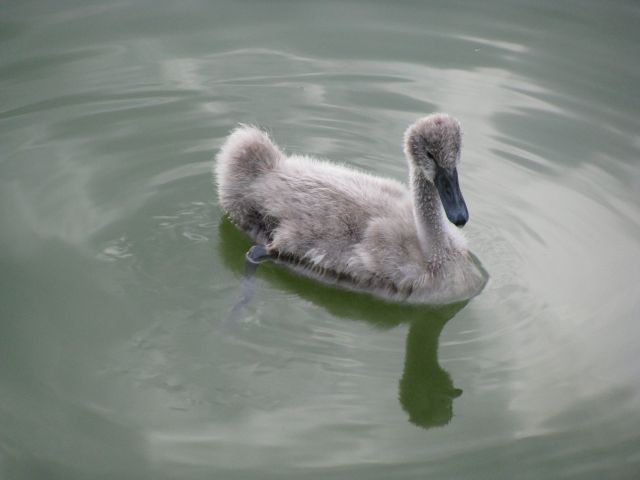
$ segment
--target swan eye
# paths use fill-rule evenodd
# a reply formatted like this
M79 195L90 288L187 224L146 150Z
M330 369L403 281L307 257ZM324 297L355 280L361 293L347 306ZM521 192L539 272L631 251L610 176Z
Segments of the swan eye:
M426 154L428 158L435 162L435 159L432 153L428 151L427 152Z

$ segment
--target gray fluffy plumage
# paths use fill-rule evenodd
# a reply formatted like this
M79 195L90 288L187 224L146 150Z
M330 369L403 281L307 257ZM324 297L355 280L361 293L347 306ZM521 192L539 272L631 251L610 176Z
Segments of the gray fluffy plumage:
M409 188L398 181L374 176L346 167L304 156L283 154L266 133L252 126L241 126L232 132L218 153L215 169L220 204L235 224L255 242L266 245L269 252L276 260L306 275L328 283L336 283L351 289L370 292L388 299L413 303L443 304L468 299L481 291L487 279L485 272L468 252L466 242L460 231L448 221L434 182L437 167L453 170L460 161L461 129L457 120L445 114L434 114L416 121L405 133L404 149L409 165Z

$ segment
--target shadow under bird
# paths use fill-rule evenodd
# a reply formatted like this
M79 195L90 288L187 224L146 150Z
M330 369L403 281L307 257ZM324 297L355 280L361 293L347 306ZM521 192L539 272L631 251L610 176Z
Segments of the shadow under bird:
M247 254L248 261L256 263L266 260L282 263L303 274L324 282L371 293L389 300L428 304L446 304L468 299L478 294L486 284L487 274L468 249L466 241L459 229L468 222L469 214L459 186L457 170L460 160L462 131L458 121L447 114L434 114L420 119L408 128L404 137L404 150L409 166L409 187L395 180L370 175L351 168L300 155L285 155L263 131L251 126L240 126L229 135L217 156L215 172L220 204L233 222L256 243Z

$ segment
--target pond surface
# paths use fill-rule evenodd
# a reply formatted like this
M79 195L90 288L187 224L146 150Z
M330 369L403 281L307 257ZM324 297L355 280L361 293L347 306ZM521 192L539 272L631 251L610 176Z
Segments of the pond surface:
M4 2L0 21L0 479L268 479L637 478L640 471L640 86L640 9L636 1L338 2L119 2ZM210 174L216 149L237 122L262 124L288 152L308 153L404 181L408 173L401 149L402 132L416 117L443 110L461 119L465 132L460 181L471 214L465 235L491 277L483 293L465 305L436 309L389 305L366 296L325 287L269 264L260 267L254 297L231 324L224 321L239 295L248 241L220 212Z

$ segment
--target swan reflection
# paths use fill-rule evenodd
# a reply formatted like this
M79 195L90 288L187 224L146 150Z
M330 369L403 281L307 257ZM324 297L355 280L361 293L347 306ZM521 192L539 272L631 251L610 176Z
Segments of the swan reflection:
M455 387L449 375L438 363L438 349L439 337L446 323L464 307L467 302L436 308L388 303L367 295L319 285L311 280L296 275L281 267L274 266L262 269L260 275L277 285L322 308L334 316L367 322L379 328L390 328L405 323L409 324L406 346L404 368L399 384L399 401L412 423L423 428L443 426L449 423L453 415L453 400L462 394L462 390ZM220 224L220 252L227 267L239 274L243 272L245 259L244 255L250 242L225 217ZM235 322L239 320L239 312L248 302L252 292L240 291L239 301L231 310L232 315L227 316L227 321ZM252 278L245 277L242 290L255 288ZM245 274L256 270L248 269Z

